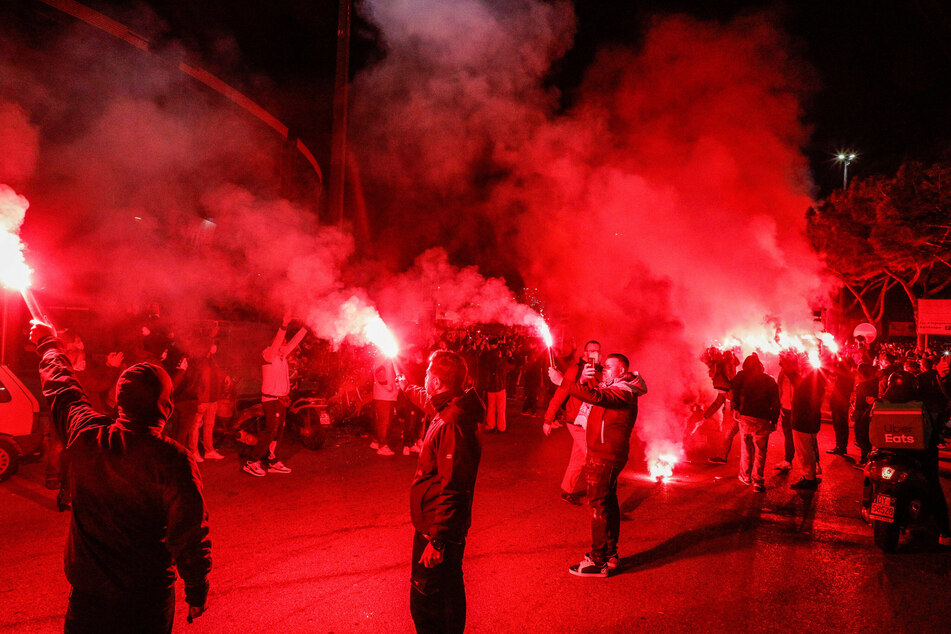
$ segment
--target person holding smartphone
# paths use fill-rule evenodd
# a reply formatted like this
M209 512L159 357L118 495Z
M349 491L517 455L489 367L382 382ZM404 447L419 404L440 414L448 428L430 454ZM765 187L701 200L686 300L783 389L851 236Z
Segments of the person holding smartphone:
M587 372L589 378L583 380L590 387L597 387L602 380L601 345L597 340L590 340L585 344L583 353L576 363L566 370L563 383L558 386L547 408L543 424L543 431L547 437L556 425L555 416L564 404L566 426L572 437L572 448L566 470L561 485L561 499L570 504L580 506L587 485L581 477L587 454L585 431L592 405L569 394L566 383L581 383L583 373Z

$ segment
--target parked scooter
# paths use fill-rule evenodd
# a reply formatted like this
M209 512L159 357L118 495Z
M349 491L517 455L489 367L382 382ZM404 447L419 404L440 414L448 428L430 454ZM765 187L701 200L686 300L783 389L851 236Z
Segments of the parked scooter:
M316 450L322 448L326 439L328 430L332 422L327 410L327 399L314 396L310 393L294 391L287 399L287 413L285 423L285 434L295 438L306 448ZM237 414L234 427L239 442L249 446L254 446L264 423L264 415L262 403L258 400L254 402L246 402Z
M915 400L917 387L914 377L907 372L897 371L889 377L888 386L881 400L874 403L869 430L870 441L876 449L871 452L864 470L865 474L862 503L862 517L872 525L876 545L886 552L896 552L902 534L912 527L923 525L935 511L928 507L928 485L923 462L931 431L930 420L921 402Z
M875 543L884 552L895 552L902 534L910 528L921 525L930 517L931 511L927 504L927 484L920 461L921 451L876 449L870 455L866 465L862 506L862 518L872 524Z

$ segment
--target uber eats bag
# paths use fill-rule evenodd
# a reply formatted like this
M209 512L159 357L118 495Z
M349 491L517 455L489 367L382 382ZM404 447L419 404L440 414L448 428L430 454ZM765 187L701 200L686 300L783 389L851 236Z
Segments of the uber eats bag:
M873 446L885 449L907 449L922 450L926 448L931 430L923 410L923 403L916 401L901 403L891 403L884 401L878 401L873 405L869 430L869 438Z

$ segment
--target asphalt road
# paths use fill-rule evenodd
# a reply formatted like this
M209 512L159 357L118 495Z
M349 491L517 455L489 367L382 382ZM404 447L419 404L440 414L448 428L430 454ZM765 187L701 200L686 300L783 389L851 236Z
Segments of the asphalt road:
M900 553L888 556L877 550L858 513L862 476L845 459L823 453L833 444L830 428L820 434L824 480L816 494L799 494L787 488L796 477L771 470L766 494L758 494L736 480L737 445L725 467L708 464L701 453L694 464L681 464L669 483L650 482L642 464L629 464L619 488L623 514L621 542L622 572L607 579L581 579L567 574L567 566L581 559L589 540L588 510L564 504L557 495L571 440L563 428L547 439L539 432L539 420L520 416L510 401L510 431L505 435L486 435L465 562L469 632L769 631L904 632L951 631L951 552L938 550L931 534L907 535ZM224 462L204 462L202 470L211 518L214 563L208 613L187 626L180 581L175 632L411 632L408 577L412 533L408 509L408 492L416 457L379 457L368 448L369 440L340 432L319 452L289 444L284 454L293 474L254 478L242 473L233 447ZM0 487L0 632L60 632L68 594L61 561L69 514L55 512L54 492L44 489L42 464L32 462ZM780 458L781 434L772 435L768 465ZM945 490L951 493L951 463L943 462Z

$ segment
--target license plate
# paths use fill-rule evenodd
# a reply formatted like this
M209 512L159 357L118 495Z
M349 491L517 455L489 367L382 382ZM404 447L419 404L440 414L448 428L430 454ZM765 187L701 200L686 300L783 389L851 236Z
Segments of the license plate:
M875 498L872 503L870 509L870 516L874 519L889 522L893 522L895 513L895 497L884 494L876 494Z

